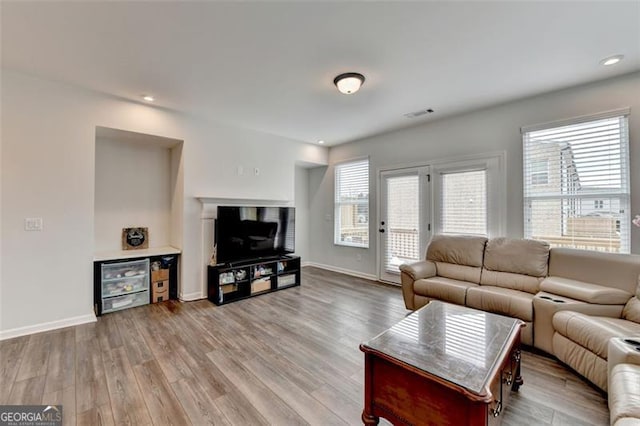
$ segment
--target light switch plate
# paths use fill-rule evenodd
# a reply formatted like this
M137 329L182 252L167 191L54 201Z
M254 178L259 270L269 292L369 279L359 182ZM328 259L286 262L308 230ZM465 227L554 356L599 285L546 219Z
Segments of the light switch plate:
M24 223L25 232L26 231L42 231L43 229L43 219L41 218L25 218Z

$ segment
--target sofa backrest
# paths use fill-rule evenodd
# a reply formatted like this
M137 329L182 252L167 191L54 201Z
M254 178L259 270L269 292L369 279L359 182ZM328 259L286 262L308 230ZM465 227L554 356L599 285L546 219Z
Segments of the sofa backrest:
M437 274L444 277L478 283L480 282L481 270L483 262L484 251L487 238L474 236L440 235L436 235L431 240L427 249L426 259L434 262L436 265Z
M548 272L549 244L541 241L522 239L495 238L488 240L486 246L480 284L498 286L527 292L535 294L539 291L540 282L546 277Z
M549 265L549 275L611 287L617 288L632 294L636 293L636 288L640 274L640 255L610 253L564 248L552 248L550 252Z

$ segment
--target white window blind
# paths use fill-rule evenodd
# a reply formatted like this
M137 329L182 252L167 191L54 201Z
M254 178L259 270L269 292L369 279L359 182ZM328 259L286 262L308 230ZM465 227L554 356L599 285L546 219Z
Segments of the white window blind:
M384 263L386 272L398 273L400 264L417 261L421 258L420 247L420 212L419 208L420 196L420 177L416 171L416 175L398 176L389 177L386 181L387 187L386 193L387 197L386 202L387 210L386 235L387 241Z
M603 117L523 132L524 208L525 215L524 222L525 237L547 241L553 247L569 247L601 251L629 253L630 249L629 182L628 119L626 113L610 117ZM546 182L539 178L541 162L548 162Z
M336 165L335 173L335 233L334 244L368 248L369 244L369 160L365 159Z
M443 173L441 179L441 194L440 207L441 233L487 235L487 171L483 170Z

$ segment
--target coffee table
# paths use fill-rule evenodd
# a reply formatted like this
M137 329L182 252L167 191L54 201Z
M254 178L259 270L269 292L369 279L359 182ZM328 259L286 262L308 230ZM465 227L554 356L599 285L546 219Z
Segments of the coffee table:
M519 320L460 306L432 300L428 305L413 313L387 331L359 346L365 355L365 405L362 415L363 424L378 424L379 417L383 417L395 424L418 425L487 425L499 424L511 390L517 390L523 382L520 373L520 330L524 323Z

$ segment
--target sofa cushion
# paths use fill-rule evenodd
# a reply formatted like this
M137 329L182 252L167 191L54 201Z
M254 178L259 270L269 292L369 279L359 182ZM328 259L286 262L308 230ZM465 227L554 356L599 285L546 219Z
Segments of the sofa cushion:
M609 338L640 334L640 324L639 324L619 318L597 317L571 311L559 311L553 317L552 323L555 331L563 336L594 353L603 359L607 359L607 351Z
M496 271L527 275L534 277L544 277L548 275L549 244L542 241L523 239L494 238L487 241L486 246L483 267L490 271Z
M481 267L476 267L440 262L436 262L436 270L438 276L444 277L456 280L467 281L471 282L479 285L481 277Z
M523 291L534 294L538 293L540 285L543 279L542 277L536 277L514 273L493 271L482 269L480 284L508 288L516 290Z
M609 378L609 390L608 400L610 411L610 418L611 424L619 424L618 421L625 418L635 419L640 424L640 365L628 364L620 364L614 367Z
M484 237L466 236L436 235L430 241L427 251L427 260L446 263L476 267L480 268L483 263L485 244L488 239Z
M636 291L637 280L640 273L640 255L610 253L564 248L551 248L549 262L549 275L616 288L632 294Z
M640 324L640 300L637 295L629 300L625 306L622 313L622 318Z
M506 288L490 286L480 286L476 287L471 287L467 290L466 305L473 308L518 318L529 323L533 320L533 299L534 295L528 293Z
M554 276L549 276L543 280L540 286L542 291L590 303L608 305L606 304L616 305L622 305L626 303L632 295L625 291L615 288Z
M430 278L418 280L414 284L414 292L418 295L453 303L461 305L465 305L466 293L468 288L477 286L477 284L465 281L456 280L444 277L434 277Z

